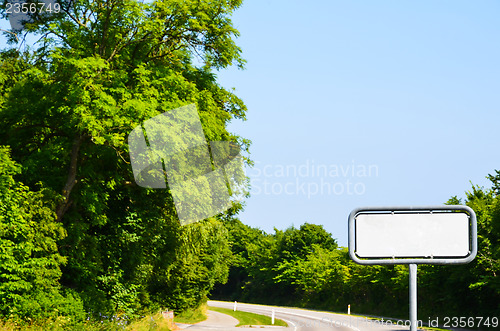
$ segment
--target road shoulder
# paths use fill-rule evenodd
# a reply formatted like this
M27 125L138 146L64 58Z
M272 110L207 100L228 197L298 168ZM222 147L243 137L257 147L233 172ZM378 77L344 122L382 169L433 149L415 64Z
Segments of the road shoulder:
M232 328L236 326L239 322L236 318L222 313L208 310L207 313L207 319L201 322L194 324L189 324L175 323L179 329L186 329L191 331L215 328Z

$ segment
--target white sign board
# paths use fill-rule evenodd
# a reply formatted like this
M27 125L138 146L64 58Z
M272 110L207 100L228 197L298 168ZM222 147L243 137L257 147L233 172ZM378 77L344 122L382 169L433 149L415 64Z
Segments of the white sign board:
M358 208L351 213L349 220L349 252L354 261L363 264L393 264L416 263L430 263L441 264L470 262L475 256L477 250L476 225L475 215L471 208L464 206L441 206L439 207L420 207Z
M469 220L467 215L463 213L447 213L443 214L360 214L356 220L356 254L360 257L368 258L374 257L466 257L469 253Z

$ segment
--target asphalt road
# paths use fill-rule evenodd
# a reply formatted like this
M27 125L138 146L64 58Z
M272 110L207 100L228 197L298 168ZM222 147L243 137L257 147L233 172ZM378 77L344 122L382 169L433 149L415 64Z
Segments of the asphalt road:
M389 320L376 321L361 317L357 317L350 315L337 314L300 309L249 304L237 303L237 310L251 312L271 316L273 309L275 312L275 317L283 320L287 322L289 326L288 328L280 327L268 327L273 330L314 331L324 331L328 330L333 331L386 331L390 330L395 331L409 330L409 326L404 326L405 321ZM243 330L240 328L234 328L234 325L212 324L208 327L199 328L198 325L185 329L191 331L206 330ZM208 301L208 306L233 309L235 302ZM403 325L396 325L398 323Z

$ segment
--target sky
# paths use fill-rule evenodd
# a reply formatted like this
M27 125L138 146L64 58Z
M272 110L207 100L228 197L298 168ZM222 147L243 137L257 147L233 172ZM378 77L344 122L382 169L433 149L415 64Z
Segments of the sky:
M218 73L219 80L224 87L232 89L248 106L247 121L233 121L229 130L253 141L250 156L256 166L246 169L252 184L251 195L239 217L246 224L271 232L307 222L322 225L343 246L347 246L347 221L350 211L357 207L374 206L441 205L454 195L463 198L473 185L491 187L485 176L500 168L499 130L500 118L500 1L342 1L248 0L233 14L233 24L241 33L237 41L247 62L245 71L234 68Z
M286 0L246 0L231 18L241 34L237 41L247 62L245 71L232 68L217 73L220 84L235 91L248 107L247 121L234 120L229 130L252 141L250 157L256 165L246 170L252 187L243 212L239 216L242 222L270 233L307 222L322 225L343 246L347 245L347 218L352 209L364 206L439 205L456 195L463 198L473 185L489 187L488 174L500 168L499 133L500 119L500 2L492 0L472 1L442 0L411 1L327 0L306 1ZM0 28L8 29L8 21L2 20ZM1 48L6 44L2 35Z

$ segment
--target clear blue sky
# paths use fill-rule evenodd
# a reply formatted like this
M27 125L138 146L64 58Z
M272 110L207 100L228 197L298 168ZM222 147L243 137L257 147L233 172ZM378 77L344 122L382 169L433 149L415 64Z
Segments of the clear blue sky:
M231 123L232 131L253 141L250 155L257 165L247 171L253 183L252 193L240 218L245 223L270 232L306 222L321 224L343 245L347 245L347 217L352 208L369 205L405 205L442 204L455 194L463 198L472 183L488 187L486 175L500 168L499 130L500 126L500 2L493 0L472 1L442 0L413 1L247 0L234 15L233 22L242 35L237 41L248 63L245 71L231 69L218 73L222 86L235 89L248 106L248 121ZM4 19L0 26L7 29L8 23Z
M241 34L238 42L248 63L245 70L230 70L219 73L220 82L227 87L233 87L248 106L248 121L232 123L231 130L252 140L251 157L257 165L247 171L253 182L252 195L240 217L243 222L270 232L306 222L321 224L343 245L347 245L347 217L352 208L369 205L415 205L442 204L455 194L463 198L473 184L489 186L486 175L500 168L500 1L343 1L247 0L232 19Z

